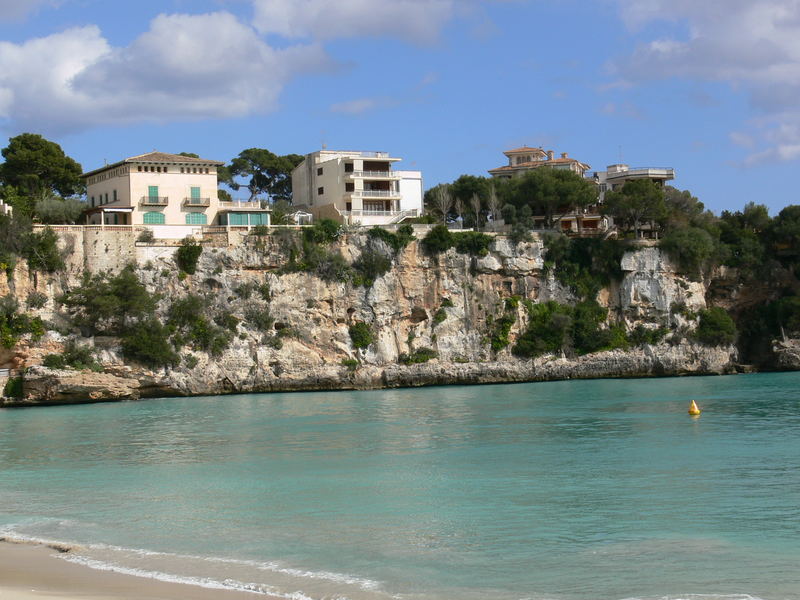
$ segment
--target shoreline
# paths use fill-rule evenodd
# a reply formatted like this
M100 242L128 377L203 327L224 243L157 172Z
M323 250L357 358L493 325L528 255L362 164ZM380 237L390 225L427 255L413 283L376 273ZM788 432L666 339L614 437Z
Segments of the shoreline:
M0 600L36 600L58 598L65 600L216 600L281 600L277 597L259 593L211 588L185 583L166 582L150 578L100 570L59 559L56 554L70 552L69 548L63 546L21 542L0 539Z

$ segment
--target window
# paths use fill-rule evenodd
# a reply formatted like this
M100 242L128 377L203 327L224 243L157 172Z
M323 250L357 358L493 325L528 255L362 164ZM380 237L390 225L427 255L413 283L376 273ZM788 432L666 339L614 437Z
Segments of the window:
M91 198L91 206L94 207L95 205L95 198L93 195Z
M163 213L159 212L152 211L144 213L143 218L143 224L165 224L165 217Z
M345 163L344 168L345 173L351 173L354 171L354 167L353 163Z
M108 193L105 193L105 203L108 203L109 199L108 201Z
M203 225L207 224L207 216L203 213L195 212L191 212L186 214L186 224L193 225Z
M157 200L159 195L159 187L157 186L148 186L148 198L150 199Z
M239 226L244 225L248 225L248 218L246 213L229 213L229 225L237 225Z
M354 190L354 183L352 182L346 182L345 185L345 192L353 192Z
M191 187L190 190L190 198L193 200L199 200L201 197L200 193L201 193L200 187Z
M113 202L117 202L118 198L117 192L116 188L113 192L112 196L113 198Z
M323 175L323 168L321 167L320 166L317 170L317 175L319 176Z
M139 173L140 172L142 171L142 166L138 166L137 168Z
M319 187L317 191L318 195L323 195L324 193L324 187Z

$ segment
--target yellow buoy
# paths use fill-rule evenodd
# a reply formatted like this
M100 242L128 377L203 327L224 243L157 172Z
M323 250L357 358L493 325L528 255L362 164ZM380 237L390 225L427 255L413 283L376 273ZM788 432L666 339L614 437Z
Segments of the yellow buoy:
M689 408L688 413L693 416L699 416L701 413L701 411L694 400L692 400Z

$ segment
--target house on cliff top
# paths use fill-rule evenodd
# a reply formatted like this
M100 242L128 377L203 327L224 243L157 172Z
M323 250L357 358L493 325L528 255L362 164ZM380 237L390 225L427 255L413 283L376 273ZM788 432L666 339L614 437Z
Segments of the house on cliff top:
M294 204L306 206L315 219L326 218L349 224L376 225L399 223L405 219L418 216L422 213L423 189L422 175L420 171L398 171L393 169L393 163L403 160L384 152L338 151L324 149L310 154L292 171L292 191Z
M154 151L149 153L124 159L120 161L83 174L86 183L88 208L86 212L87 224L172 226L237 225L246 226L269 225L269 207L259 202L227 202L219 200L217 170L224 162Z

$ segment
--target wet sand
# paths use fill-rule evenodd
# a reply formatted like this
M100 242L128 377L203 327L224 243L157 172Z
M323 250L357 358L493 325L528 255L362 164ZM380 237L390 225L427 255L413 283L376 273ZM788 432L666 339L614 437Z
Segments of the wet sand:
M60 550L40 545L5 542L0 542L0 600L36 600L57 598L68 600L243 600L279 600L267 595L245 592L208 589L196 586L163 582L155 580L93 569L65 561L56 557Z

